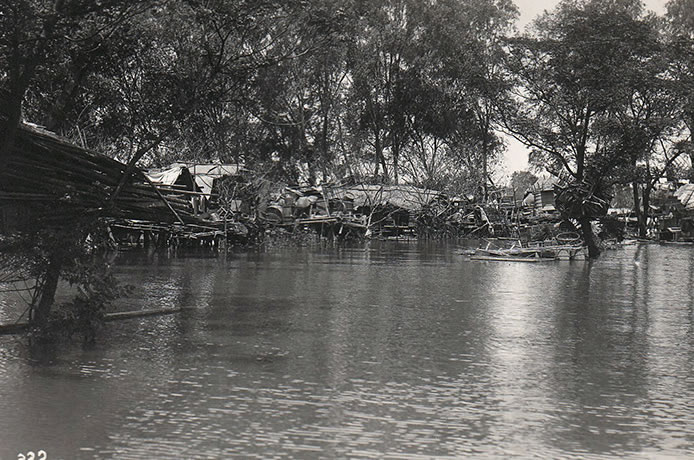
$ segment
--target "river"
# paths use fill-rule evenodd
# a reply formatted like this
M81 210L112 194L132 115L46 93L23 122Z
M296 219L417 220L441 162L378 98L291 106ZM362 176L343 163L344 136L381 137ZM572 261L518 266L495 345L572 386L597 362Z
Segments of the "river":
M375 242L355 247L281 248L230 252L227 256L122 254L113 262L118 278L136 288L131 296L119 302L119 309L183 307L182 313L108 323L95 346L83 347L78 341L34 348L21 337L0 337L0 459L17 459L19 453L45 451L47 459L358 458L408 459L413 458L680 458L694 455L694 248L651 245L633 246L605 253L599 260L532 264L467 260L455 244L404 242ZM0 294L0 317L17 308L11 294Z

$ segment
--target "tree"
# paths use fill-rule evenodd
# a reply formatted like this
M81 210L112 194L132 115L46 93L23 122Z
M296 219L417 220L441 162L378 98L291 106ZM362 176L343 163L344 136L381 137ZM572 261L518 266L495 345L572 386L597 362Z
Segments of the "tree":
M471 82L475 97L473 108L475 124L480 142L480 149L482 157L483 197L486 202L488 198L488 186L490 179L490 167L492 162L499 157L506 145L495 131L500 125L500 110L513 104L509 97L511 88L510 79L503 66L507 51L504 47L504 39L518 15L518 11L513 3L505 0L488 0L478 3L472 13L471 30L476 40L477 48L473 61L475 70Z
M57 95L52 107L56 110L49 112L49 119L54 128L58 126L72 99L81 89L85 79L89 50L107 41L114 32L151 6L151 1L138 1L130 2L115 0L97 3L76 1L21 0L12 2L4 0L0 3L0 60L0 65L4 70L0 75L2 108L0 112L0 159L8 156L13 148L17 130L22 118L22 111L28 91L37 89L36 83L44 77L49 80L61 75L71 75L62 88L52 90ZM37 302L36 316L31 319L38 324L45 324L52 304L60 275L67 265L64 248L71 246L81 247L85 235L80 232L72 232L73 241L62 241L57 244L55 238L46 237L42 239L56 244L47 246L40 283L43 287ZM38 244L37 232L24 234L24 240ZM60 235L60 229L47 229L48 234Z
M533 36L525 36L511 41L512 53L510 68L518 80L517 100L521 103L520 109L507 118L506 126L513 135L531 149L531 163L542 167L570 185L563 194L571 205L563 206L572 213L566 217L578 219L591 257L598 256L599 250L593 238L591 220L607 210L607 206L593 206L589 203L609 203L607 191L615 169L625 159L616 147L615 137L625 139L624 132L604 129L606 120L611 122L633 92L629 91L633 72L644 64L643 42L650 40L644 35L647 25L642 19L642 4L635 0L620 2L601 0L566 1L559 2L556 9L539 17L534 23ZM576 207L572 203L588 203L585 208ZM576 197L568 197L573 193L584 194Z
M0 75L0 85L2 89L3 115L0 119L0 159L8 153L13 144L17 127L21 119L25 95L39 74L55 77L66 70L79 80L82 65L77 60L70 62L70 56L83 57L109 37L111 33L150 7L154 2L150 0L138 0L134 1L116 0L95 3L76 0L1 0L0 5L0 53L0 68L6 69ZM69 82L63 90L72 94L75 90L75 82Z
M433 174L432 166L437 164L449 166L480 188L482 200L486 198L490 172L505 145L494 131L499 121L497 113L510 88L509 80L502 66L504 53L502 37L509 32L517 12L512 3L503 1L466 2L443 0L427 7L422 13L422 31L415 43L417 65L411 67L408 89L412 108L408 112L408 125L411 131L410 156L425 167L423 171Z
M652 15L640 19L632 28L630 47L633 65L625 68L618 74L620 81L615 90L615 106L609 110L609 115L595 124L602 137L606 152L614 158L616 182L631 181L634 199L634 207L638 220L640 237L646 237L647 228L646 222L650 212L650 195L656 183L682 154L682 150L673 144L681 134L682 123L678 115L680 103L672 73L669 49L661 31L662 20Z
M359 11L360 22L359 27L360 33L352 52L349 63L353 79L352 94L352 103L356 113L356 129L363 133L362 138L368 142L373 153L375 166L374 177L379 176L381 170L385 182L398 180L398 171L401 149L407 141L407 132L404 110L407 94L405 87L405 71L409 63L409 54L419 18L416 13L417 5L412 0L384 0L363 3L363 11ZM390 165L386 156L390 150Z
M262 132L265 139L263 156L275 155L286 178L295 181L302 179L315 185L321 175L323 181L330 180L336 156L337 135L342 106L349 82L346 58L348 51L348 38L351 34L352 22L350 18L353 12L340 3L316 2L309 11L296 17L298 25L289 40L279 46L279 50L300 43L306 44L303 51L290 59L281 60L278 65L265 67L258 72L251 92L253 100L249 102L249 110L252 116L261 121Z
M259 69L289 57L276 52L279 43L284 41L283 52L293 55L298 48L287 45L297 15L303 3L296 1L200 2L187 0L149 1L112 0L97 2L73 0L22 0L14 2L2 0L0 14L0 59L1 69L0 158L12 149L16 130L24 110L35 120L64 133L77 133L83 144L95 144L128 162L120 184L110 196L111 205L138 162L162 145L171 146L184 135L195 137L189 130L194 120L200 120L213 109L225 110L224 104L238 104ZM48 316L59 279L75 261L63 247L82 247L86 235L82 232L65 232L60 228L48 228L45 241L56 243L59 239L50 235L71 235L74 240L45 246L43 285L34 321L42 325ZM30 242L37 239L36 233L25 232L25 239ZM108 214L108 202L102 212Z
M694 132L694 0L672 0L667 4L666 27L669 53L671 68L671 74L674 81L676 96L679 102L677 106L679 110L678 118L683 122L686 131L680 144L680 151L689 157L690 164L694 166L694 148L692 148L692 136Z

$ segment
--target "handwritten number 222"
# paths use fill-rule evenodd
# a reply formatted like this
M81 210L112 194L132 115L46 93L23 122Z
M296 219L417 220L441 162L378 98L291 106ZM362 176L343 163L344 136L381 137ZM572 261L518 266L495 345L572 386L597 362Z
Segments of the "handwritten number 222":
M44 450L40 450L36 453L36 457L33 451L31 451L27 452L26 456L22 453L18 454L17 460L47 460L47 455L45 451Z

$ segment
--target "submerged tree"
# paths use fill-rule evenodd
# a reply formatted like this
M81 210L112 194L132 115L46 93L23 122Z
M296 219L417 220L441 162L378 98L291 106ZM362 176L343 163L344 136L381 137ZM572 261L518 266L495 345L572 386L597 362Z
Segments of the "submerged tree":
M525 36L510 42L513 50L510 68L518 78L517 98L522 105L520 109L507 119L507 127L512 134L532 150L530 162L544 168L570 185L564 193L577 195L565 201L572 203L586 203L579 213L573 205L564 207L573 211L566 216L577 219L592 258L600 254L592 233L591 220L608 209L590 203L610 201L608 191L617 167L624 161L625 148L620 147L618 139L633 141L633 133L627 133L627 116L621 125L617 122L619 113L623 115L643 96L633 75L659 51L650 47L652 38L648 22L643 18L642 3L637 0L618 2L602 0L583 0L578 2L566 0L560 3L555 10L540 17L534 23L532 36Z
M52 129L61 130L68 128L66 122L77 109L76 104L88 83L88 79L102 69L103 61L97 58L110 43L114 34L156 3L152 1L114 1L94 3L75 1L35 1L23 0L11 2L4 0L0 4L0 84L2 90L0 96L0 156L3 163L15 152L15 143L24 108L27 112L40 108L45 121ZM63 226L38 228L39 222L33 222L33 226L17 234L10 240L12 247L30 261L35 261L38 290L32 322L39 325L46 325L60 277L78 262L73 249L82 249L86 235L77 228L76 222L69 222Z

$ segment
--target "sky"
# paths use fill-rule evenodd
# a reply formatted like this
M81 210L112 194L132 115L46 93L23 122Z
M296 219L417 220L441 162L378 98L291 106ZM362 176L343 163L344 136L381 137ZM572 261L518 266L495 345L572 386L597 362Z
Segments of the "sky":
M552 10L559 0L546 0L542 1L534 0L514 0L520 11L520 17L518 25L518 30L523 30L527 24L531 22L534 18L545 10ZM514 171L527 169L528 151L521 143L510 137L507 137L508 146L504 161L504 165L505 173L509 175ZM665 14L665 6L668 0L645 0L646 9L653 11L660 15Z

